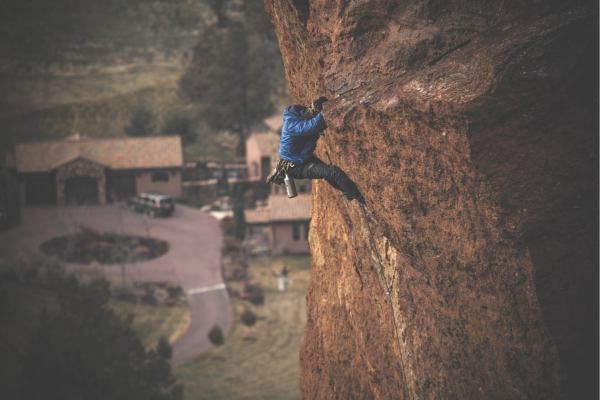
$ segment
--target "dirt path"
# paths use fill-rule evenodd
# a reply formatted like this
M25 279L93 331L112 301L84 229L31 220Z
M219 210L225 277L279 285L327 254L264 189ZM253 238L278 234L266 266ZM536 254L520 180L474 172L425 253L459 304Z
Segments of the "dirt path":
M0 260L13 257L20 252L35 252L43 242L55 236L78 232L81 224L88 226L100 231L153 237L167 241L171 247L168 253L153 260L126 265L126 280L171 281L178 282L187 294L192 320L189 330L173 347L173 361L179 361L201 353L212 346L208 340L207 333L215 325L219 325L226 333L231 326L232 314L228 296L224 288L220 270L220 253L222 237L218 221L206 213L180 205L172 217L152 219L114 205L102 206L66 207L26 207L22 209L22 225L0 233ZM104 266L105 275L110 279L118 280L121 276L120 265ZM77 266L69 265L71 269Z

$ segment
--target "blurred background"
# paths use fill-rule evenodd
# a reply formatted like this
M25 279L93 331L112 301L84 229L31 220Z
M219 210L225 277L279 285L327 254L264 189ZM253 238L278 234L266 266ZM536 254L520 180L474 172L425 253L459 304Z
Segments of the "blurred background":
M78 132L90 137L136 136L180 133L184 139L186 160L236 161L236 154L214 143L236 144L237 139L225 134L247 135L253 125L274 114L290 102L282 61L273 27L260 0L189 0L157 1L133 0L77 1L73 0L27 1L7 0L0 3L0 58L1 84L0 100L1 148L3 153L18 141L61 139Z
M310 270L308 235L310 212L310 184L301 185L295 202L282 202L285 194L266 185L264 179L277 159L283 109L292 104L276 34L260 0L5 0L0 3L0 295L0 385L3 399L71 398L188 399L299 399L299 350L305 326L305 298ZM181 269L200 270L212 257L180 250L210 237L204 244L217 247L218 278L188 277ZM223 289L228 306L196 301L198 295ZM199 347L182 350L176 343L192 334L202 336ZM173 201L175 211L160 218L148 204L162 205ZM227 309L223 316L213 316L210 307ZM167 199L152 200L144 195L159 192Z

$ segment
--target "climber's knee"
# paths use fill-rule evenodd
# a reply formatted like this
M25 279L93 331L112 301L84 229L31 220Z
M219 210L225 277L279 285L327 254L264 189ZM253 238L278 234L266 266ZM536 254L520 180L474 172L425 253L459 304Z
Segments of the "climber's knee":
M343 172L338 166L332 165L331 167L330 165L329 171L330 179L337 181L344 173Z

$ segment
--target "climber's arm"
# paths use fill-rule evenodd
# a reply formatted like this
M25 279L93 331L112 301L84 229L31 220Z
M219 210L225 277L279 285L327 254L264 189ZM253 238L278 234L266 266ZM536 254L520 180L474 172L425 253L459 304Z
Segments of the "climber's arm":
M320 112L317 116L307 121L305 120L299 120L289 131L291 136L307 136L317 134L326 129L327 125L321 113Z

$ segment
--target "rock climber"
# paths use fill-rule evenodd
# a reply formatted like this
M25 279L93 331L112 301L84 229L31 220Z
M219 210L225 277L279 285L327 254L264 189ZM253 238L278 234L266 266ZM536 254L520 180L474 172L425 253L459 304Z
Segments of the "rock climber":
M327 98L321 97L313 101L310 107L295 105L286 108L283 114L284 123L281 136L279 151L281 158L276 167L267 178L267 183L274 184L282 184L286 174L295 179L324 179L334 188L338 190L349 200L356 199L361 205L365 205L365 200L355 184L338 166L326 164L313 154L320 134L328 127L321 112L323 105Z

